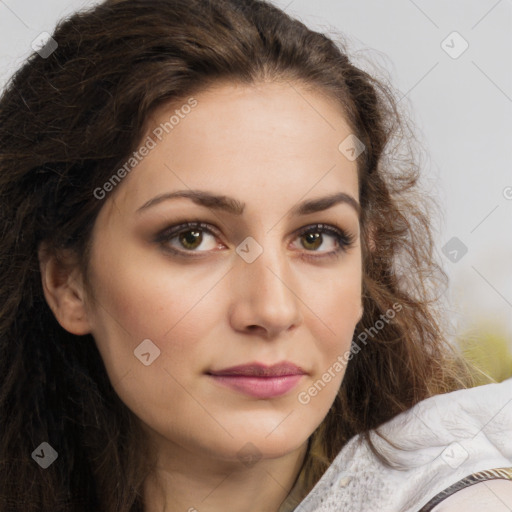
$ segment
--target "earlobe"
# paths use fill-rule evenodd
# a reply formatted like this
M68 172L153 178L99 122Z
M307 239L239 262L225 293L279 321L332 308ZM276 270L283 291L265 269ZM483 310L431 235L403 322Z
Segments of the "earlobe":
M77 265L70 265L54 255L48 255L42 247L39 251L39 258L43 292L49 306L60 325L71 334L83 335L91 332L85 301L85 295L80 272Z

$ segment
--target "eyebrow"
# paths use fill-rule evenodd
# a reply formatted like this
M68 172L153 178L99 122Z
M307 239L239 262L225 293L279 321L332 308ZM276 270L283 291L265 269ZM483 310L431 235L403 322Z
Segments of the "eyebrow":
M198 205L218 210L222 210L233 215L239 216L243 214L246 204L227 196L214 194L206 191L196 190L180 190L174 192L161 194L149 200L136 210L138 214L164 201L179 198L188 198ZM326 210L338 204L347 204L355 210L359 218L361 211L360 203L352 196L343 192L341 192L319 198L305 201L292 208L290 215L305 215Z

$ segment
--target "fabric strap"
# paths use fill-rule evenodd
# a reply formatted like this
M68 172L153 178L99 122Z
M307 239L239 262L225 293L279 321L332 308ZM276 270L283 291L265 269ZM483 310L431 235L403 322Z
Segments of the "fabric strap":
M512 467L504 467L506 468L501 468L486 470L474 473L460 480L435 496L426 504L417 512L429 512L441 502L462 489L481 482L489 480L500 479L512 480Z

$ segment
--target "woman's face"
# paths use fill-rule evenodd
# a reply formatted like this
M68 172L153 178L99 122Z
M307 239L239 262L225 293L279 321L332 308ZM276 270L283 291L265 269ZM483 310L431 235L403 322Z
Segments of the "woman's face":
M240 460L241 454L275 458L301 447L327 414L345 373L336 363L348 352L355 327L361 316L361 258L356 161L346 158L338 147L351 133L338 106L324 97L284 83L238 86L222 83L194 97L193 108L175 105L155 111L141 146L153 138L141 160L107 197L94 227L89 281L95 293L86 306L89 325L117 394L161 445L223 460ZM258 365L269 366L287 363L264 376L258 376ZM340 201L319 200L342 193ZM182 226L188 222L200 222L201 226ZM170 196L179 192L196 197ZM245 364L250 367L225 371ZM167 133L160 125L167 122Z

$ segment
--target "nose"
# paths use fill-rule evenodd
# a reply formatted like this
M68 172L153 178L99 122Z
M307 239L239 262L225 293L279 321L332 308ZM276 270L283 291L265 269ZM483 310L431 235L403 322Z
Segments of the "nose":
M297 328L303 321L301 313L301 302L289 263L289 257L282 253L282 249L275 249L266 248L257 259L250 263L241 258L236 261L235 268L231 273L231 280L230 287L232 291L230 313L230 322L233 328L239 332L258 334L267 339L272 339L286 332Z

